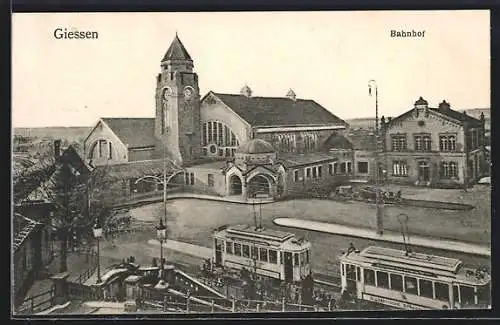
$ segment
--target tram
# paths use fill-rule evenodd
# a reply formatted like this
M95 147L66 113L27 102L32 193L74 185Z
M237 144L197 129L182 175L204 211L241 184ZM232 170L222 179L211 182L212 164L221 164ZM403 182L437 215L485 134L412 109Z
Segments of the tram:
M303 303L312 299L312 288L313 284L311 268L311 244L303 238L299 239L292 233L285 232L248 225L221 226L213 232L213 261L215 265L227 269L248 271L262 278L275 280L274 283L287 284L292 286L302 293L300 299Z
M446 309L491 308L490 287L491 277L485 269L472 269L464 267L460 260L446 257L430 255L408 251L371 246L359 251L352 246L348 251L342 254L339 258L341 270L341 282L342 292L359 299L402 309Z

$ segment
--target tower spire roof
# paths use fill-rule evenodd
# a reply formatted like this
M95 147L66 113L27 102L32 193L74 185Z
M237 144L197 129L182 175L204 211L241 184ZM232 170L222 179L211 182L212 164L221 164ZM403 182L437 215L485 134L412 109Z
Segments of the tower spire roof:
M179 38L177 32L176 33L175 37L173 40L171 44L163 58L162 61L173 60L187 60L192 61L191 57Z

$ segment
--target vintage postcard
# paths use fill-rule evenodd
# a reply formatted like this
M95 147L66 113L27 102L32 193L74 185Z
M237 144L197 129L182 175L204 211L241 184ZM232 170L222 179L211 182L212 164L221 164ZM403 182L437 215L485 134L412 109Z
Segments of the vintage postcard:
M486 10L456 11L121 13L13 13L12 212L12 314L16 317L91 315L203 314L214 317L238 313L252 317L252 313L322 312L333 318L338 311L491 309L490 65L490 13Z

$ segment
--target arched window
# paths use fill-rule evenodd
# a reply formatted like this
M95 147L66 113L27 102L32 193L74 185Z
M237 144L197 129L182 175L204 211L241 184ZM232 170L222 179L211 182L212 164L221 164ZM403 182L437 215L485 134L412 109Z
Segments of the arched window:
M202 138L203 152L208 155L209 154L216 154L217 156L224 157L234 156L235 151L239 144L236 136L229 126L217 121L209 121L204 123L202 127ZM218 147L218 151L216 147Z

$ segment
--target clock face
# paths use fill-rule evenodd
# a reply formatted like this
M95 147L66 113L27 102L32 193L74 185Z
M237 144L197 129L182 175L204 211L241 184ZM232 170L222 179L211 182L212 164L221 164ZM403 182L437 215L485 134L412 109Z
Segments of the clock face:
M188 88L185 88L184 91L184 96L188 98L191 97L192 93L192 90Z

